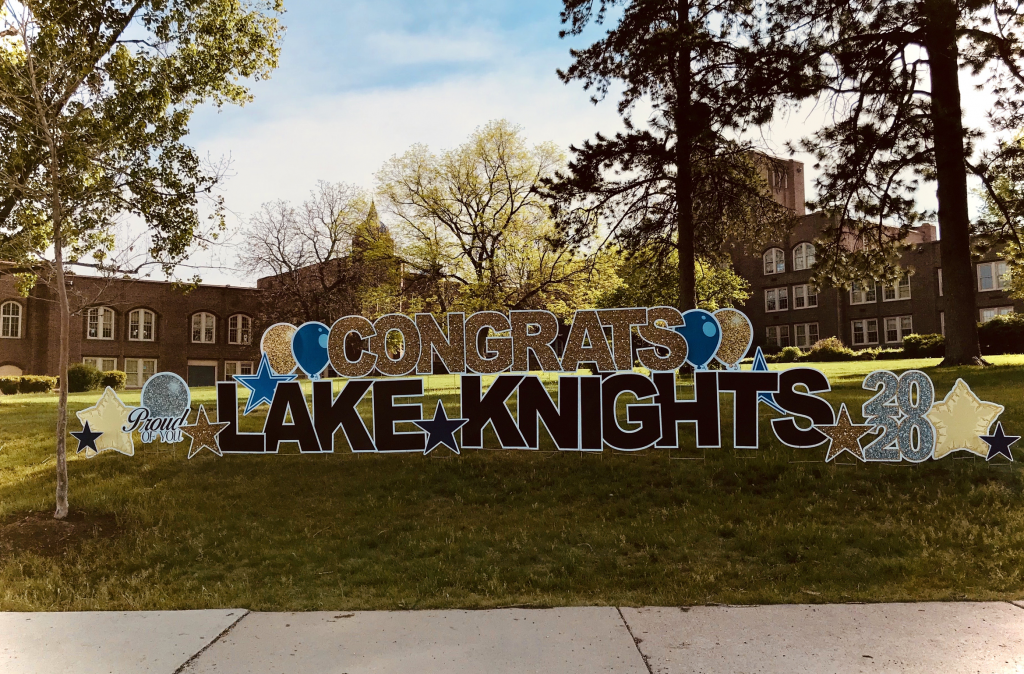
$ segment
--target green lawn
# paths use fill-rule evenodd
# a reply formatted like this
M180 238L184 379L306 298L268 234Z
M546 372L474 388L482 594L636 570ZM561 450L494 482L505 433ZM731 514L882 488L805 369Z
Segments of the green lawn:
M650 450L634 454L467 450L457 457L440 448L428 457L360 455L299 456L294 448L275 456L217 457L206 451L187 462L187 444L138 446L134 458L111 453L69 461L72 511L116 516L121 532L114 538L88 539L57 556L17 550L0 553L0 610L246 608L265 610L357 609L577 605L679 605L725 603L1024 599L1024 480L1017 464L960 458L910 465L823 464L824 448L792 450L770 440L767 410L762 415L762 450ZM0 396L0 528L29 511L52 511L54 395ZM820 364L833 383L832 403L846 402L856 422L869 393L860 387L864 375L875 368L927 370L941 399L961 376L981 398L1007 406L1001 418L1008 433L1024 434L1024 356L991 358L994 368L936 369L937 360ZM429 377L427 403L438 395L456 404L453 377ZM99 393L71 395L72 411L92 405ZM243 431L260 428L266 406L243 420ZM213 389L196 389L195 403L213 404ZM731 429L731 411L723 404L723 425ZM138 403L138 393L127 392L125 402Z

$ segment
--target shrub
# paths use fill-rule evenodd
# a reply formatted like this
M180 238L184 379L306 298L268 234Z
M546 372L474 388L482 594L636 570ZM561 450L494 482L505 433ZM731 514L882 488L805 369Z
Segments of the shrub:
M944 357L944 337L940 334L911 334L903 338L903 352L907 358Z
M1009 353L1024 353L1024 314L1011 313L1006 315L997 316L985 323L980 325L978 330L981 349L982 353L986 355Z
M893 360L902 359L908 357L905 353L903 349L881 349L876 356L876 360Z
M795 362L803 355L801 350L797 347L793 346L785 346L779 354L776 362L790 363Z
M876 359L880 349L876 348L867 348L854 353L855 360L862 361L870 361Z
M47 393L52 391L57 385L57 377L24 375L19 378L18 388L18 392L23 393Z
M20 377L0 377L0 394L11 395L17 394L20 382Z
M828 337L815 343L801 360L815 362L828 362L851 361L856 359L857 355L853 350L846 346L836 337Z
M112 370L101 373L100 388L110 387L116 390L121 390L125 388L127 379L127 376L125 372L116 370Z
M70 366L68 370L68 376L69 392L83 392L93 390L99 387L102 377L101 372L91 364L81 363L77 363Z

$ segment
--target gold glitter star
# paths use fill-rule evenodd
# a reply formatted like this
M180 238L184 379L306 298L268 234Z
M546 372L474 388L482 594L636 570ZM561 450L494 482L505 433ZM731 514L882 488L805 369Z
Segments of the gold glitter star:
M934 426L936 433L936 445L933 457L939 459L954 451L965 450L983 457L988 456L988 446L979 436L988 434L990 426L1003 411L1004 407L995 403L980 401L963 379L958 379L950 392L942 402L936 402L925 416Z
M872 426L868 424L853 424L848 413L845 403L842 403L836 424L829 426L814 426L831 439L825 462L831 461L845 450L861 461L865 461L863 450L858 439L869 432Z
M112 388L108 387L94 406L77 412L76 415L83 424L89 422L92 431L102 433L98 439L96 452L87 447L84 451L86 458L92 458L104 451L116 451L129 456L134 456L134 444L132 433L123 431L123 427L128 426L128 417L133 408L126 406L119 398Z
M210 423L203 405L200 405L194 425L181 427L182 432L191 438L188 460L205 447L209 449L218 456L222 456L217 435L231 424L227 422Z

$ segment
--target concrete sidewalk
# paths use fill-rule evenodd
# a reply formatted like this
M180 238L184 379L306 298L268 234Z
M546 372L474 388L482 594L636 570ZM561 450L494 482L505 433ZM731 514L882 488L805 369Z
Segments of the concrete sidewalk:
M227 674L255 672L298 672L302 674L431 673L651 673L952 672L1024 672L1024 602L850 605L798 605L735 607L651 608L582 607L532 610L264 613L228 610L120 613L0 613L0 671L6 674L144 672L167 674Z

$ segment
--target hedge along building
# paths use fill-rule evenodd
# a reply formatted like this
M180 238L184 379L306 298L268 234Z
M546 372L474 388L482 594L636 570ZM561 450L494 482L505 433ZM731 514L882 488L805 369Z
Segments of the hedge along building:
M805 214L803 164L795 161L781 161L768 178L776 200L794 210L801 217L786 239L774 242L762 250L744 250L733 256L735 271L750 283L751 296L742 309L750 319L754 330L754 345L770 349L791 346L807 349L819 339L835 337L855 349L900 347L903 337L910 334L944 334L946 301L943 290L938 235L935 225L925 224L909 234L899 265L908 271L900 284L889 286L867 282L845 289L834 288L817 290L809 283L815 258L814 240L821 236L828 221L822 213ZM1006 263L993 250L976 262L974 278L979 322L984 323L997 315L1024 310L1024 302L1011 299L1005 289Z

